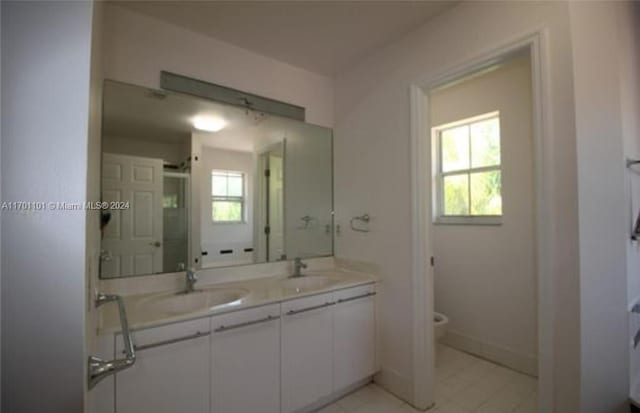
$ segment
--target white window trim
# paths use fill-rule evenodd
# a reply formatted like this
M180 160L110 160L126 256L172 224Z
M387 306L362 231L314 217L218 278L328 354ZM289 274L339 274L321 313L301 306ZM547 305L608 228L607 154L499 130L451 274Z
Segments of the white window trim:
M432 128L433 156L435 193L433 198L434 202L434 212L433 223L440 225L485 225L489 226L498 225L502 225L503 221L504 212L500 215L444 215L444 179L446 176L461 175L465 175L469 176L475 172L500 171L502 180L502 139L500 139L501 158L499 164L494 166L471 168L445 172L442 171L442 162L441 137L443 131L464 125L469 125L481 121L497 117L499 120L500 114L499 110L492 112L440 125L436 127ZM468 149L471 150L471 144Z
M241 175L242 179L242 196L215 196L211 193L210 199L211 203L211 223L214 225L231 225L244 224L247 222L246 213L246 173L239 171L230 170L212 169L209 175L211 179L216 172L221 173L232 173ZM226 202L240 202L241 206L241 220L220 221L213 220L213 201ZM211 188L211 184L208 186Z

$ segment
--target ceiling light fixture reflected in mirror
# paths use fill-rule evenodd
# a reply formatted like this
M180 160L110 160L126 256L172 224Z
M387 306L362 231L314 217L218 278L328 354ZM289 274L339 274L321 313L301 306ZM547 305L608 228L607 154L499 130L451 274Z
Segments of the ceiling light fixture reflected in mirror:
M198 116L192 119L193 127L201 131L212 132L217 132L223 129L226 125L226 121L222 118L210 116Z

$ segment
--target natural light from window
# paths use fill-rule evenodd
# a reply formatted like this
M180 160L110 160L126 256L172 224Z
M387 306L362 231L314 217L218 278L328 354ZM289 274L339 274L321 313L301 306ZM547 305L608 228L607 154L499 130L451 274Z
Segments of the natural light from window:
M457 217L498 217L502 215L501 174L500 123L499 113L496 112L433 128L433 135L436 140L437 184L438 218Z
M244 195L245 191L244 174L240 172L219 170L213 170L211 175L212 213L212 221L215 223L240 223L244 222L244 206L245 202Z

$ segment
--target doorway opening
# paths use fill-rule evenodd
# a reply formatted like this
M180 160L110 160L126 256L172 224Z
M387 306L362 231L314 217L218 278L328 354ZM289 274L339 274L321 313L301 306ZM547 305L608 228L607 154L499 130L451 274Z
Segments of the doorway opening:
M537 301L536 246L532 124L531 65L528 53L522 53L465 77L429 90L429 117L431 121L432 191L432 224L434 288L434 309L436 385L436 403L460 405L474 411L480 408L489 411L537 411Z
M545 171L542 147L547 118L542 109L546 100L543 53L539 33L494 50L439 75L422 78L412 86L412 154L414 242L413 278L414 304L414 348L413 403L418 408L455 403L468 410L500 411L496 406L512 402L511 411L519 407L533 411L550 411L553 399L552 368L552 294L547 267L549 253L545 246L550 230L541 217L547 201L543 196L549 171Z

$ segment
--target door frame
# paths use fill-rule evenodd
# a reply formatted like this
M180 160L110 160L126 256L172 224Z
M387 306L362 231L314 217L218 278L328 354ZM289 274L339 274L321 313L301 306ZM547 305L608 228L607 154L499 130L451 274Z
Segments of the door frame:
M280 151L282 160L283 188L284 186L284 180L286 139L269 145L260 150L257 156L257 162L256 181L257 183L255 192L256 200L254 203L254 213L256 217L254 228L255 250L254 259L261 263L259 254L265 253L265 262L271 262L280 261L280 258L273 261L269 260L271 241L270 236L265 236L264 227L266 222L270 224L269 217L270 211L269 198L270 182L268 177L265 177L264 172L265 168L271 169L270 154L275 151ZM284 234L284 220L283 223L283 251L286 241ZM284 189L282 202L283 206L283 217L284 215Z
M536 271L537 279L538 355L538 408L540 412L553 412L554 391L553 386L553 286L551 268L551 252L549 248L552 231L550 220L544 218L551 215L550 194L552 178L551 161L548 149L552 146L553 140L550 123L548 32L545 28L516 37L508 42L480 53L474 58L465 60L434 75L426 75L415 80L410 86L412 219L412 277L413 322L412 329L413 382L411 402L414 406L424 409L434 405L435 369L434 334L432 324L434 309L434 279L430 258L433 254L432 225L433 195L433 168L431 150L431 123L429 117L429 90L485 69L524 51L528 51L530 56L532 89L534 168L534 202Z

